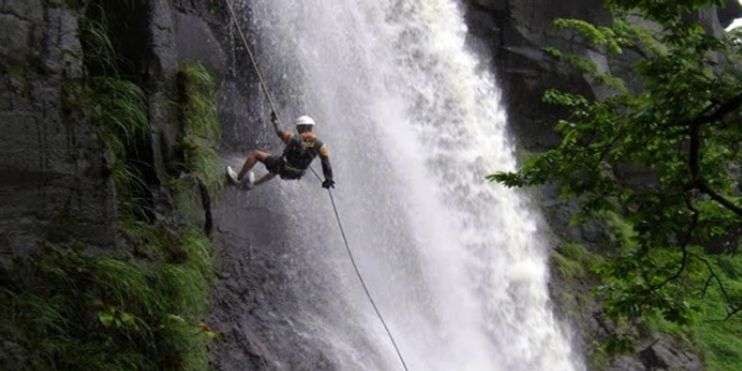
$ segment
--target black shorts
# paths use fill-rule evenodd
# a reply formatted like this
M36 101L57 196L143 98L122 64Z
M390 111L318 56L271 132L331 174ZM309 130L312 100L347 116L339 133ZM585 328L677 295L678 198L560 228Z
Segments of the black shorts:
M276 156L272 155L267 157L263 162L267 170L272 174L280 174L283 167L285 163L283 158L280 156Z
M271 155L263 162L267 170L272 174L279 175L282 179L289 180L297 180L302 178L304 174L304 170L298 169L287 165L287 164L284 158L280 156L275 156Z

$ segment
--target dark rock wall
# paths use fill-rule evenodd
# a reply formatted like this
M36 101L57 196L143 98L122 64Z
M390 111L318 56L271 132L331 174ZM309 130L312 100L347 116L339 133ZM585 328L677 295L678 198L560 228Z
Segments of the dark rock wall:
M47 5L40 0L8 1L0 2L0 262L17 254L29 253L40 241L62 241L76 239L100 246L114 245L116 213L113 183L104 174L106 170L106 155L90 123L83 113L64 104L69 97L65 89L67 83L82 77L81 45L78 36L78 18L73 12L62 6Z
M81 20L80 9L69 9L65 1L45 0L0 0L0 266L14 257L30 254L44 241L57 242L82 241L108 250L122 244L117 237L117 200L107 161L106 147L84 111L65 101L75 98L67 91L71 84L82 80L86 66L79 33ZM253 77L244 49L235 47L236 35L223 1L145 0L134 17L113 39L118 51L134 63L126 71L145 91L151 128L149 161L153 170L147 179L157 217L172 218L173 200L162 184L176 169L178 139L183 135L178 110L178 72L181 62L200 62L217 76L217 97L224 134L224 149L244 151L257 145L254 141L265 131L259 118L262 105ZM225 334L214 348L215 369L253 369L265 363L255 352L268 353L246 343L249 331L230 332L234 312L249 317L250 311L241 296L253 285L247 279L261 280L252 276L242 276L235 295L221 279L217 283L215 303L222 305L221 294L230 293L239 306L227 306L208 323ZM239 262L244 244L235 243L225 250L219 224L231 219L230 205L215 200L214 208L227 210L217 213L214 241L220 269L230 270L232 259ZM246 223L256 216L249 213L239 220ZM220 361L228 351L231 358Z
M728 0L725 6L719 8L718 13L719 20L722 26L725 28L731 24L736 18L742 18L742 4L739 3L739 1L732 0Z
M69 9L64 1L22 0L2 0L0 6L0 199L0 259L6 259L16 254L26 254L42 241L63 242L69 240L81 240L97 246L110 247L116 244L116 195L108 170L105 148L85 112L66 101L75 97L67 90L71 84L81 79L85 68L79 32L80 11ZM135 76L146 93L151 126L151 154L154 172L147 180L159 202L168 202L157 188L175 157L175 146L181 131L176 108L172 102L177 101L176 73L180 62L191 61L203 63L219 77L220 113L228 130L237 121L250 121L246 103L254 98L247 91L253 91L249 74L234 75L229 21L223 8L213 4L222 2L153 0L144 2L140 14L135 15L137 22L120 31L121 53L135 62L127 73Z
M528 150L541 150L557 143L558 139L550 127L561 112L555 112L554 107L543 104L541 98L545 89L550 88L568 89L590 96L602 93L581 75L560 68L541 50L548 45L580 52L585 50L552 27L551 23L557 18L583 18L598 23L608 23L611 17L603 7L601 0L578 0L562 1L532 0L528 1L468 0L467 21L470 27L470 41L481 54L490 56L498 81L503 92L512 130L522 147Z

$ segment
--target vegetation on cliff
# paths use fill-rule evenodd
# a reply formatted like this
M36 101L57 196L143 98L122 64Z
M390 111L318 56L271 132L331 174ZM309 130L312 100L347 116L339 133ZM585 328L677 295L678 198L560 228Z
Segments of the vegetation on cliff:
M134 61L119 53L124 46L112 41L111 33L122 32L110 24L102 3L90 2L81 22L80 35L85 53L85 78L65 82L64 105L69 111L80 112L79 125L94 126L108 164L108 175L115 186L119 217L119 244L106 251L77 242L44 245L33 256L16 259L8 269L0 272L0 315L7 320L0 323L0 338L12 343L18 351L0 358L9 368L110 370L167 369L199 370L208 368L207 342L215 336L202 322L207 312L213 269L212 247L200 218L189 217L196 213L208 213L203 200L220 190L218 157L215 149L220 139L213 78L204 67L196 64L183 65L180 75L182 100L173 103L180 110L183 130L179 143L180 153L168 163L169 174L154 174L151 134L145 91L140 77L131 73ZM175 201L174 205L160 205L152 194L165 191Z
M692 14L713 5L722 5L722 1L668 1L612 0L607 3L616 16L611 26L599 26L577 19L557 20L556 27L570 30L597 52L615 57L622 55L634 59L635 83L628 83L584 57L554 49L546 49L551 56L573 66L613 91L607 98L596 100L564 91L548 90L543 100L572 112L555 126L563 138L559 146L528 158L518 172L494 174L491 179L513 187L555 183L563 197L576 201L582 207L574 221L618 219L625 228L609 230L611 244L601 253L599 265L584 265L585 254L555 254L560 271L566 275L584 274L584 266L594 266L590 273L598 286L597 294L608 314L617 321L638 322L688 339L704 350L705 360L711 369L733 369L742 363L740 313L742 309L742 259L737 255L742 231L742 204L739 180L742 98L741 45L737 34L716 35L692 20ZM653 22L643 28L636 18ZM631 339L623 339L625 348Z
M212 76L205 67L199 64L185 64L179 73L182 95L180 104L184 126L184 133L180 143L184 159L184 166L200 178L212 194L218 192L223 184L223 171L220 158L216 150L220 140L221 132L216 109L215 86Z

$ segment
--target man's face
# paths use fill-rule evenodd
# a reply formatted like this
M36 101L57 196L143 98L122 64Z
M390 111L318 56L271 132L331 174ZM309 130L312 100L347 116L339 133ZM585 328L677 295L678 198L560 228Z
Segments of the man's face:
M310 125L298 125L297 128L297 132L301 134L305 133L313 131L312 130L312 126Z

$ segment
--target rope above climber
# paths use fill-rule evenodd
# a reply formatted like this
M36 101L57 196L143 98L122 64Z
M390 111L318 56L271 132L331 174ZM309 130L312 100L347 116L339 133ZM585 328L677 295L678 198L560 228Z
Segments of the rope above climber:
M246 37L241 28L236 27L249 57L271 110L271 120L277 134L286 145L284 152L284 158L289 147L298 148L297 144L311 156L311 160L306 161L306 165L302 170L302 174L308 168L317 179L321 180L319 174L310 166L312 161L319 155L322 160L323 171L325 178L322 185L327 191L348 256L361 285L374 311L384 328L404 370L410 371L400 349L388 325L374 299L368 286L365 281L349 244L331 188L335 185L332 176L332 171L329 160L329 150L318 140L312 131L315 123L309 116L303 116L296 120L298 137L294 137L292 133L280 131L275 105L265 80L262 75ZM247 174L249 184L254 185L261 184L281 174L282 165L278 167L270 166L269 173L258 182L253 182L252 168L259 160L268 167L268 159L273 156L266 152L254 151L249 154L240 174L236 174L229 166L226 170L228 178L235 183L240 183ZM237 18L230 0L226 0L232 19L235 24ZM305 139L314 143L311 150L304 148ZM275 161L279 164L287 164L289 161L281 162ZM271 173L271 168L280 170Z
M230 166L226 166L226 173L230 182L236 185L242 185L249 190L278 176L285 180L297 180L302 178L316 157L320 157L325 180L321 185L327 189L334 188L335 184L329 157L329 149L316 135L313 130L316 124L310 116L302 116L297 119L295 124L297 133L295 134L290 131L282 131L278 125L278 119L276 114L272 111L271 118L276 134L285 143L285 147L281 155L274 155L266 151L260 150L250 151L240 172L236 173ZM252 169L258 161L264 164L269 173L256 181Z

